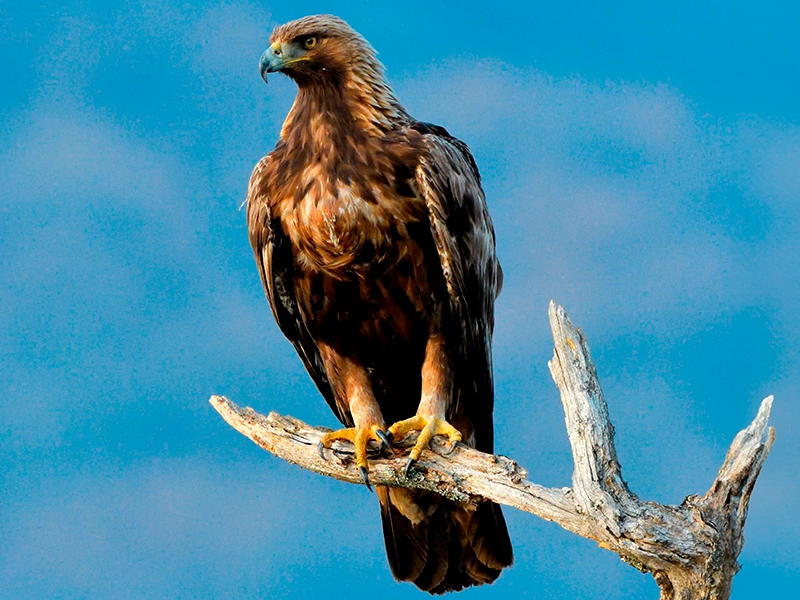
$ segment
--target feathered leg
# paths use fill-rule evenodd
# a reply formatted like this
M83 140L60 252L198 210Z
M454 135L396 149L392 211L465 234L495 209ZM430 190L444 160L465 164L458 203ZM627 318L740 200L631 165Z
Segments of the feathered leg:
M389 449L389 440L385 432L384 420L378 404L373 393L367 370L355 360L340 355L329 346L320 344L320 351L337 403L341 404L351 416L354 426L325 434L319 444L319 453L324 459L324 449L329 448L335 440L343 440L351 442L354 446L356 462L365 484L371 490L368 474L367 447L370 440L378 441L383 449Z
M421 400L415 416L393 424L389 428L388 432L390 439L399 440L411 431L420 430L420 435L410 453L405 469L406 475L419 457L422 451L428 447L434 435L444 435L448 437L452 447L462 439L462 434L445 420L453 394L452 364L445 347L444 337L440 331L435 331L428 339L422 371L422 387Z

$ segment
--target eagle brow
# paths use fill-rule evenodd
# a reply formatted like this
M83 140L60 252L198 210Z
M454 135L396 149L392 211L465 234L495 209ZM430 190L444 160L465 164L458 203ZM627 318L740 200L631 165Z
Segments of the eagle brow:
M307 33L299 35L295 36L292 40L293 43L301 43L305 40L311 37L316 37L319 41L324 37L318 33Z

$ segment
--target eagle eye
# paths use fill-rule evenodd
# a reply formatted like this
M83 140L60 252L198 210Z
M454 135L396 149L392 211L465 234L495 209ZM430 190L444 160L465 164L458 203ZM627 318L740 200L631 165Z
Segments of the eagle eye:
M305 49L311 49L315 47L318 43L318 38L315 36L307 36L303 41L303 45Z

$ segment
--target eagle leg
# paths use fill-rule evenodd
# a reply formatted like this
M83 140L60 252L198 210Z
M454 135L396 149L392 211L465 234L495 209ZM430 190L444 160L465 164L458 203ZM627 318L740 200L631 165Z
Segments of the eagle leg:
M389 427L388 433L391 439L399 440L411 431L421 430L417 440L409 455L404 471L406 477L424 449L428 448L434 435L445 435L451 444L450 452L462 438L461 432L446 421L445 417L453 395L452 359L448 351L445 337L440 330L442 311L441 306L436 309L430 324L431 331L427 341L422 369L422 382L421 399L415 416L395 423Z
M421 430L417 440L409 455L409 457L404 469L404 476L408 476L413 465L419 458L423 450L428 448L434 435L443 435L447 437L451 445L449 452L453 451L456 445L462 438L461 433L443 418L432 416L426 417L421 415L417 415L412 418L397 422L389 427L388 433L393 440L399 440L413 430Z
M367 427L359 427L347 428L327 433L322 436L318 445L319 454L324 459L324 449L330 448L333 442L339 440L348 441L353 444L357 467L367 488L372 491L369 481L367 461L367 447L370 440L374 440L378 442L381 451L389 449L389 441L386 434L380 426L374 425Z

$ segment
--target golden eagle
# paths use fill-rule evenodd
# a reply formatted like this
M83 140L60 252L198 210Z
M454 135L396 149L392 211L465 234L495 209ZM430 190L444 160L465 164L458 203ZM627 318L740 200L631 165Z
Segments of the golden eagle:
M369 439L386 446L413 430L422 430L408 464L409 469L435 434L445 434L454 445L459 440L484 452L493 452L493 386L491 348L495 300L502 286L502 272L496 256L494 234L476 164L467 146L443 128L414 120L395 97L372 46L343 20L327 15L305 17L275 28L260 62L261 73L282 72L297 82L298 92L274 150L256 165L249 184L247 208L249 235L263 286L279 328L293 344L315 384L346 429L324 436L320 452L336 439L352 440L364 482L368 485L366 449ZM514 559L501 508L492 502L456 503L428 491L378 487L386 549L393 576L434 594L492 582Z

